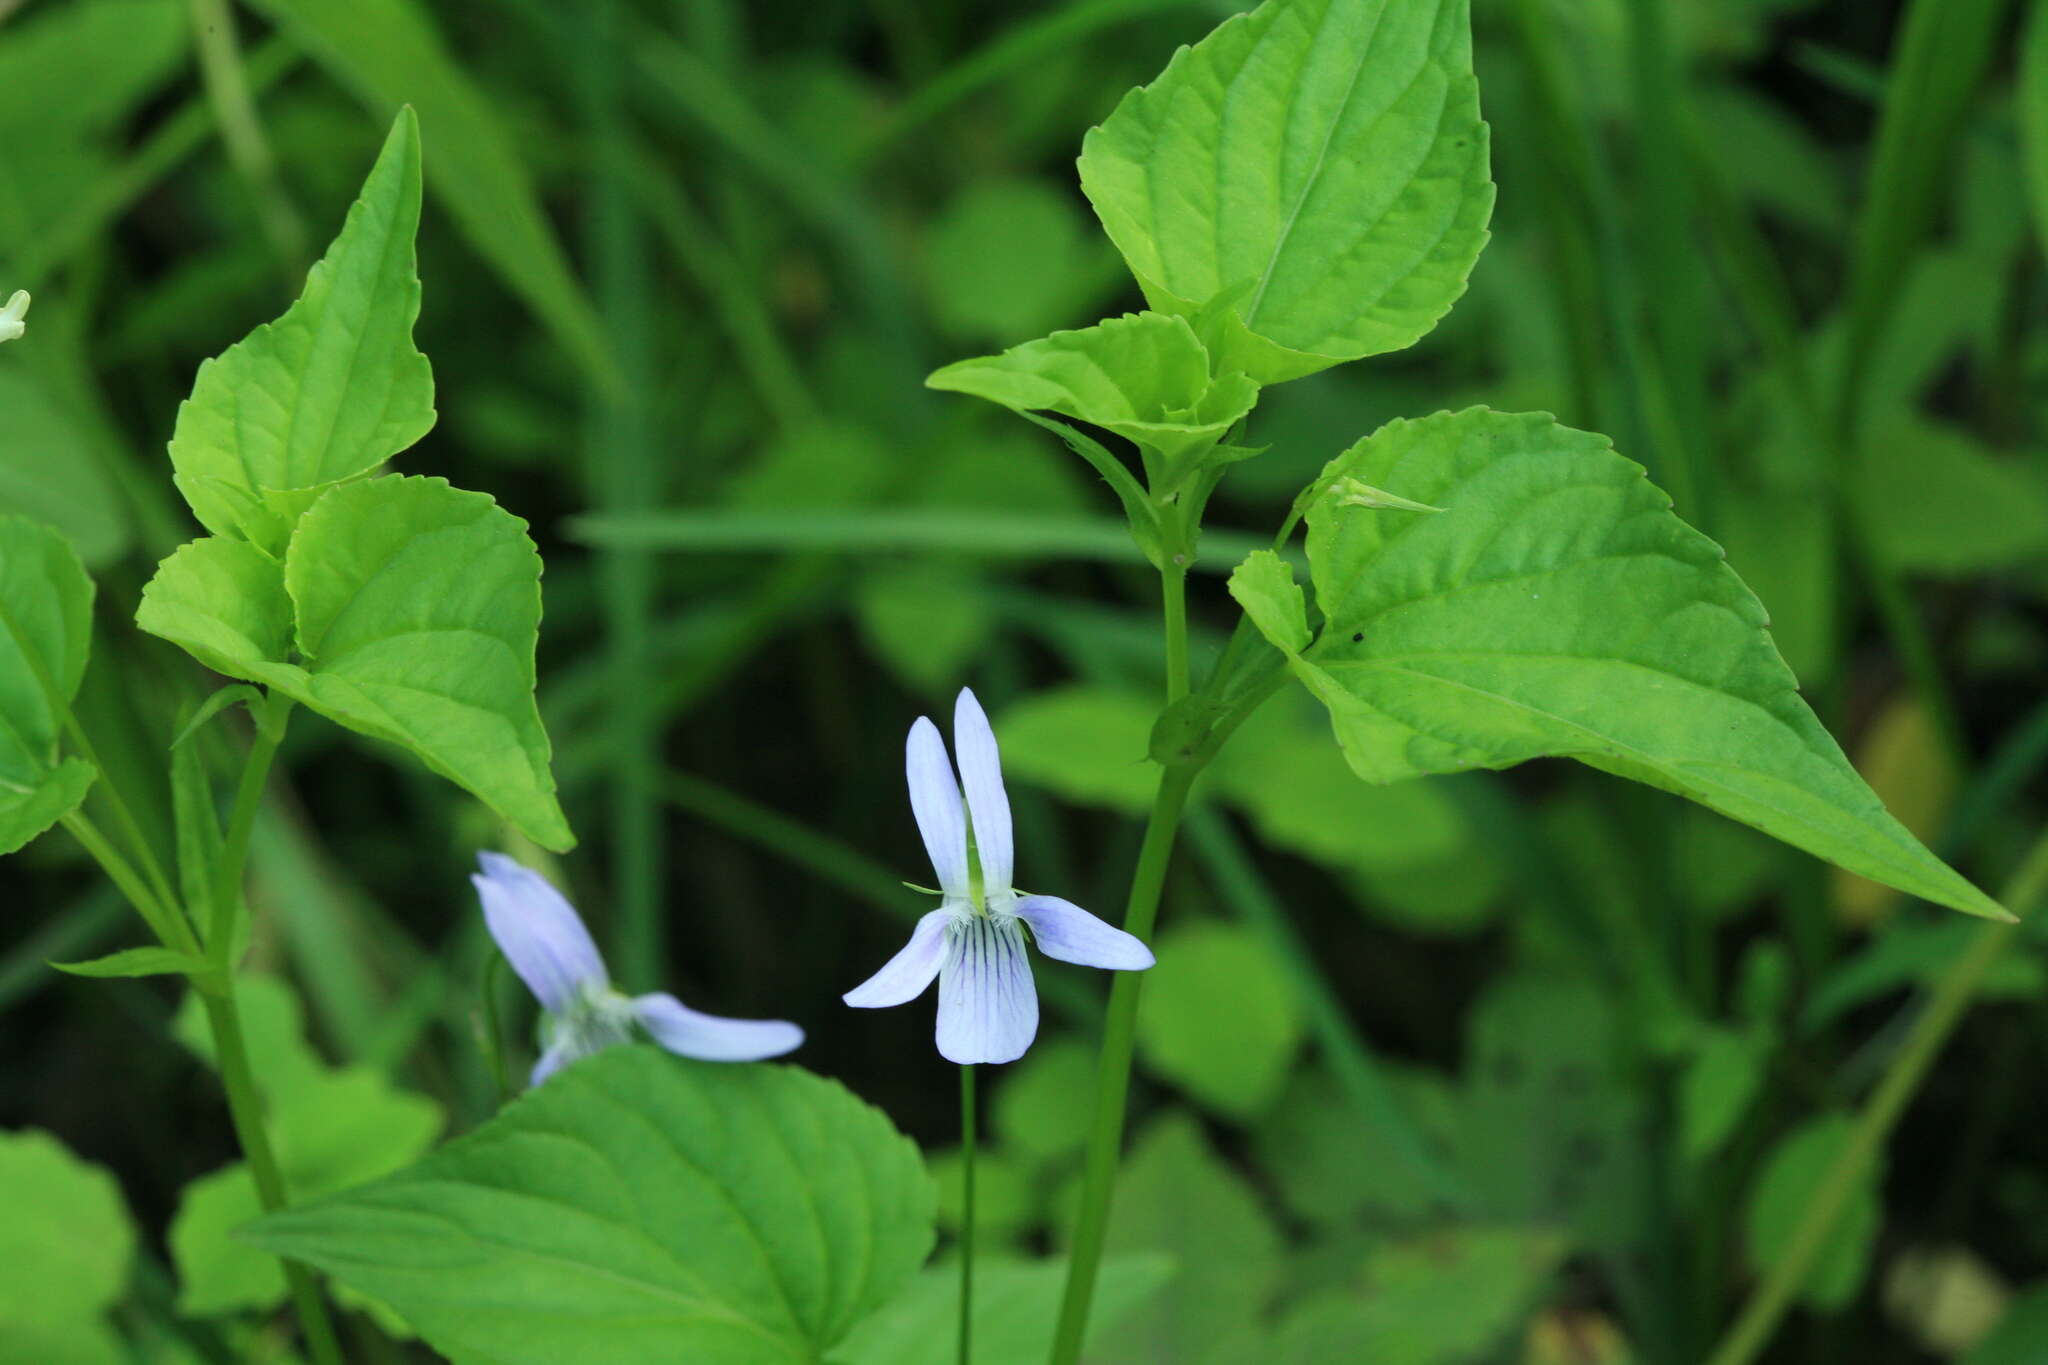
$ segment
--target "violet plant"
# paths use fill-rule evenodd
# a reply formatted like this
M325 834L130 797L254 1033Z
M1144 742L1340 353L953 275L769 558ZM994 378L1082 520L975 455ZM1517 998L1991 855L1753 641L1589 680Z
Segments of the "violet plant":
M1548 415L1472 409L1391 423L1337 454L1299 495L1271 545L1238 565L1228 587L1243 615L1226 651L1198 677L1188 647L1186 584L1206 504L1231 467L1260 453L1248 431L1263 388L1411 346L1451 310L1485 244L1494 197L1465 0L1271 0L1178 52L1155 82L1131 92L1082 145L1080 184L1146 298L1149 309L944 367L928 383L998 403L1054 431L1110 485L1161 582L1165 673L1150 754L1161 770L1126 908L1125 930L1149 939L1180 820L1196 778L1243 720L1281 688L1299 683L1328 709L1334 740L1359 778L1378 783L1561 756L1678 794L1868 878L1975 916L2010 917L1889 815L1803 700L1767 632L1765 612L1714 543L1673 514L1671 500L1601 436L1564 427ZM1094 1119L1052 1365L1079 1360L1107 1231L1143 976L1117 978L1100 1055ZM1297 579L1293 533L1304 524L1309 593ZM1127 441L1135 469L1104 442Z
M1038 1013L1025 936L1046 956L1115 971L1096 1070L1093 1121L1050 1362L1077 1365L1088 1335L1121 1147L1138 1003L1175 838L1200 774L1258 706L1297 683L1328 710L1332 738L1359 779L1381 783L1561 756L1684 797L1869 879L1974 916L2010 918L1891 817L1799 695L1757 601L1709 541L1607 440L1538 414L1471 409L1392 422L1337 453L1228 582L1239 620L1226 648L1198 668L1189 644L1187 584L1209 499L1237 463L1256 458L1255 411L1266 387L1410 347L1450 311L1485 245L1494 196L1464 0L1270 0L1183 51L1085 138L1080 182L1149 307L944 368L929 383L1000 404L1055 433L1110 486L1160 584L1164 670L1150 748L1157 784L1119 930L1065 900L1019 892L996 737L971 692L959 696L952 761L929 719L910 730L909 793L943 898L897 957L845 998L860 1008L905 1003L939 980L939 1051L962 1066L964 1147L974 1145L973 1067L1014 1061L1032 1044ZM345 224L289 312L201 367L169 440L173 482L206 533L165 559L143 592L135 623L226 679L166 748L177 857L162 861L74 708L91 645L94 585L61 534L23 517L0 518L0 853L62 824L119 888L155 941L65 969L89 977L186 977L206 1019L232 1119L265 1213L238 1236L282 1262L306 1353L321 1365L343 1359L319 1273L379 1305L451 1359L531 1365L574 1359L880 1365L882 1310L911 1301L934 1239L934 1193L915 1146L842 1087L790 1066L727 1065L782 1054L801 1041L794 1024L702 1016L671 996L618 991L570 902L531 869L488 855L476 883L492 933L550 1018L532 1092L412 1166L306 1200L288 1186L243 1022L237 975L249 936L242 874L273 758L302 709L395 750L476 796L511 834L556 853L574 845L533 694L542 561L522 522L487 497L430 477L379 472L434 425L433 373L413 343L421 172L417 127L402 111ZM239 706L251 721L224 820L194 742ZM1420 1183L1458 1200L1390 1099L1382 1141ZM972 1212L955 1311L962 1365L971 1349ZM0 310L0 342L23 337L26 294Z

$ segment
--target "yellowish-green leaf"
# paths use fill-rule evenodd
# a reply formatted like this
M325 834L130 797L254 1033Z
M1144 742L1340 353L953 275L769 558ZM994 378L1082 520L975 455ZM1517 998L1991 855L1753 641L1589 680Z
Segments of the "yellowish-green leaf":
M434 422L432 371L410 337L421 299L413 251L420 210L421 163L417 122L408 108L401 112L338 238L310 272L299 300L281 317L200 367L191 397L181 406L170 447L177 485L201 522L214 534L243 538L279 556L299 515L328 486L365 475L424 436Z
M1484 243L1494 195L1472 66L1468 0L1271 0L1179 53L1154 83L1129 93L1106 123L1088 134L1081 160L1082 185L1155 309L1189 315L1218 352L1218 371L1242 370L1264 384L1297 377L1344 361L1404 348L1429 331L1457 299Z
M1115 432L1171 460L1213 445L1256 404L1259 385L1235 372L1212 380L1210 356L1186 319L1148 311L1108 320L1086 329L1058 332L996 355L958 362L936 371L926 381L929 387L975 395L1020 412L1053 411Z
M1261 550L1248 557L1232 574L1228 585L1231 595L1274 646L1290 654L1306 649L1311 641L1302 589L1294 578L1292 567L1271 550Z
M541 563L524 525L484 495L455 489L441 479L388 477L332 487L299 521L283 566L293 629L285 640L274 572L253 549L220 539L196 542L166 560L146 590L138 625L181 644L216 670L282 691L345 726L409 749L432 769L472 792L544 847L562 851L575 843L555 797L548 741L533 699Z
M1871 879L1968 913L2004 918L1998 905L1932 854L1884 808L1804 702L1768 635L1764 611L1712 543L1669 512L1669 500L1601 437L1563 427L1545 414L1506 415L1474 409L1390 424L1337 458L1323 475L1322 487L1347 474L1448 509L1428 517L1356 507L1326 493L1309 508L1309 558L1325 626L1318 641L1289 660L1297 675L1330 709L1339 741L1356 773L1375 782L1563 755L1677 793Z

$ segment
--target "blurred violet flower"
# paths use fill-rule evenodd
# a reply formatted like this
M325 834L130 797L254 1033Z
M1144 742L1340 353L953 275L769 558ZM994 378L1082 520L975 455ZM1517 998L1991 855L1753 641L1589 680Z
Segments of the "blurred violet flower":
M612 988L605 965L577 912L546 878L501 853L479 853L480 873L472 874L489 930L507 960L538 999L546 1014L544 1051L531 1072L530 1084L537 1085L569 1062L632 1038L635 1024L667 1051L698 1060L728 1062L754 1061L787 1053L803 1043L803 1030L788 1021L726 1019L691 1010L672 995L660 993L629 998Z
M1012 1062L1023 1055L1035 1037L1039 1009L1021 925L1028 926L1041 952L1054 959L1114 970L1140 970L1153 966L1154 956L1141 941L1067 901L1048 896L1022 895L1013 889L1013 834L998 749L989 721L971 691L961 690L955 708L955 743L965 806L941 736L930 718L919 718L908 733L906 769L913 812L941 886L942 905L919 920L907 945L870 979L843 997L858 1009L903 1004L921 995L936 975L940 983L936 1036L940 1054L959 1065Z
M0 342L17 339L25 333L25 316L30 304L30 295L25 291L16 290L8 299L4 307L0 307Z

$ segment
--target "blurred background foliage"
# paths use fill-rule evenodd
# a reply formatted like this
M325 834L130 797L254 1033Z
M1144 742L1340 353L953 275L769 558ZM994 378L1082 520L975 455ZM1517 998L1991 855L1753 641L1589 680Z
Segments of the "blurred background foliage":
M917 1017L847 1014L837 998L895 946L921 862L899 784L903 728L969 681L994 711L1011 769L1026 881L1114 913L1135 852L1159 659L1151 582L1104 492L1051 438L992 408L923 390L930 368L1140 304L1074 183L1080 133L1234 6L1214 0L578 0L27 0L0 0L0 287L34 290L29 339L0 353L0 503L65 529L100 579L103 626L82 703L112 778L169 839L159 755L207 679L123 623L153 562L190 535L163 448L195 366L282 309L340 217L398 102L419 109L429 174L419 343L437 368L442 420L407 465L489 491L530 522L548 560L540 692L580 850L558 866L632 990L667 983L704 1009L794 1017L811 1032L802 1063L843 1079L926 1143L942 1190L957 1185L952 1082ZM1698 809L1566 764L1373 789L1350 777L1312 706L1281 699L1225 754L1183 836L1141 1023L1142 1080L1111 1250L1169 1255L1093 1354L1139 1365L1695 1362L1774 1255L1935 981L1975 928L1828 869ZM1807 693L1902 820L1994 889L2042 822L2048 742L2048 352L2037 197L2048 196L2048 38L2021 54L2026 4L1804 0L1475 0L1478 61L1501 193L1492 240L1457 311L1418 348L1272 390L1212 511L1195 593L1198 669L1232 620L1219 580L1327 458L1389 418L1482 402L1608 432L1670 490L1761 596ZM124 909L60 838L0 869L0 1363L281 1359L276 1268L226 1235L255 1206L189 1013L167 986L71 980L46 968L133 941ZM255 842L254 1027L286 1173L300 1194L339 1188L404 1163L497 1103L477 1035L487 942L462 873L508 833L451 788L331 727L301 726ZM2048 1161L2036 1115L2048 1044L2042 933L2015 939L1826 1248L1769 1360L2017 1365L2048 1360ZM1041 1042L993 1081L982 1203L990 1239L1031 1255L1058 1250L1083 1137L1102 984L1049 964ZM1389 1086L1431 1148L1415 1167L1361 1109L1361 1071ZM356 1359L426 1358L367 1303L350 1325ZM1426 1166L1471 1192L1455 1209L1414 1173Z

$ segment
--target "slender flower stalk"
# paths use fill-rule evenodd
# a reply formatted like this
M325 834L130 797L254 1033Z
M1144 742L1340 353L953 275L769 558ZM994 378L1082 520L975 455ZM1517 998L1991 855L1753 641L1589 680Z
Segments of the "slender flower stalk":
M940 992L935 1041L942 1056L963 1066L1012 1062L1026 1053L1037 1032L1038 1001L1025 946L1026 928L1042 953L1058 960L1119 971L1143 970L1154 962L1143 942L1063 899L1019 893L1012 885L1014 862L1012 819L1001 772L999 749L987 717L970 690L962 690L956 701L954 733L959 782L936 725L922 716L911 728L906 747L906 770L913 813L940 884L941 906L920 919L907 945L867 981L843 996L848 1006L877 1009L915 1000L937 977ZM969 820L975 844L969 849Z
M975 1072L972 1065L962 1065L960 1069L961 1082L963 1199L960 1248L961 1268L958 1333L958 1365L971 1365L973 1278L976 1226L975 1164L977 1140Z
M545 1013L545 1046L531 1073L530 1084L538 1085L567 1064L608 1047L632 1040L636 1027L672 1053L705 1061L755 1061L787 1053L803 1043L803 1030L787 1021L730 1019L697 1012L666 992L628 997L613 988L605 964L579 915L555 887L535 871L500 853L480 853L480 872L472 875L490 932L509 963L538 999Z

